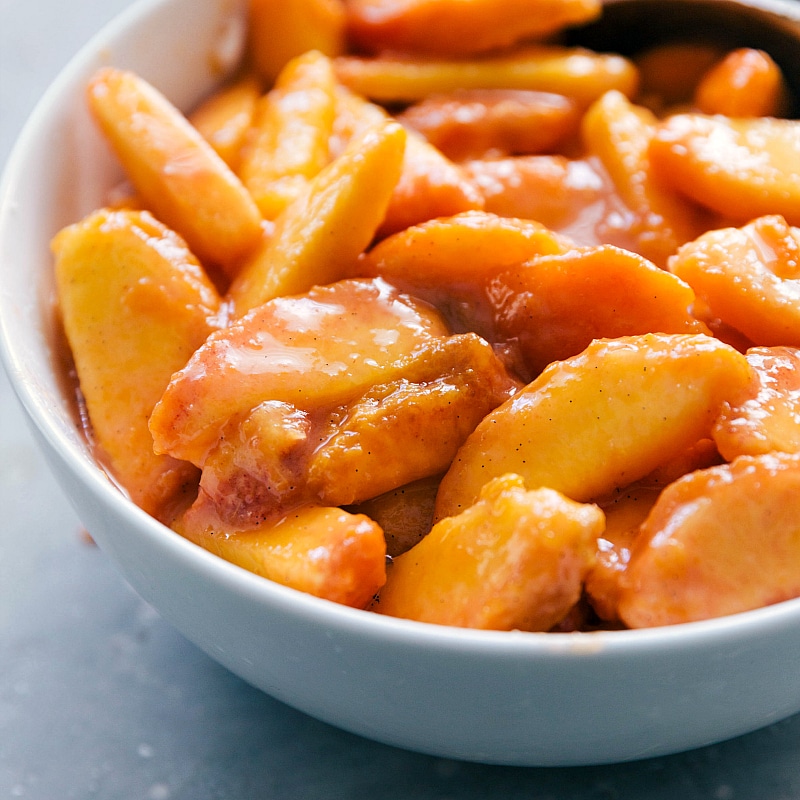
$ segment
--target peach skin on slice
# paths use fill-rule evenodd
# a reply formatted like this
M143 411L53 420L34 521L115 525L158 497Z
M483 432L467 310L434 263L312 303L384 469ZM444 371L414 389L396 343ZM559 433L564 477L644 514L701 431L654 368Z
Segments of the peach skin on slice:
M728 464L691 473L666 488L643 526L629 564L619 603L619 615L630 628L653 627L718 617L761 607L800 595L800 461L796 455L770 454L758 456L743 456Z
M381 280L345 280L332 285L314 288L305 295L276 299L257 308L252 313L208 338L180 372L176 373L154 410L150 423L158 452L166 452L201 466L228 420L244 414L268 399L309 408L334 406L359 395L378 382L397 373L398 364L433 339L449 334L438 313L425 304L408 298Z
M343 393L339 403L314 403L314 384L298 380L295 404L267 398L243 417L236 415L223 428L218 441L204 459L200 489L193 511L217 517L228 527L239 529L283 514L288 509L307 504L339 506L361 502L420 478L444 473L458 448L485 415L505 400L516 387L490 346L473 333L430 340L392 365L378 383L365 389L353 383L354 396Z
M157 89L132 72L104 67L91 78L87 91L90 110L123 166L131 182L149 210L159 219L182 236L199 259L221 266L229 276L235 272L237 263L261 239L261 218L255 203L239 180L213 148L176 108Z
M518 269L506 269L493 276L488 283L488 292L496 333L501 339L516 341L530 374L536 375L550 362L576 356L594 339L618 337L649 333L709 333L708 328L692 315L695 294L688 285L639 255L613 246L601 245L596 247L576 248L560 254L545 254L535 257Z
M257 251L248 258L229 288L228 298L232 303L235 315L240 317L248 311L274 298L305 292L315 285L325 285L345 277L358 257L369 245L386 212L390 199L401 173L406 137L405 130L397 123L386 120L354 139L343 154L317 174L276 220L274 232Z
M580 502L597 499L652 472L658 466L673 459L702 438L707 438L724 402L737 397L749 387L753 372L742 353L710 336L681 334L647 334L593 342L578 356L549 365L538 378L486 417L465 442L441 483L436 506L436 519L459 513L477 499L481 487L492 478L511 472L521 475L529 488L550 487Z
M244 531L217 529L197 524L199 520L179 521L175 526L176 530L190 540L225 560L267 579L315 596L353 607L365 608L384 583L386 574L385 541L380 527L366 516L352 514L338 508L322 507L302 507L288 514L279 522Z
M101 210L58 233L53 242L59 305L91 424L91 434L113 473L138 505L159 518L168 512L166 506L180 493L184 483L195 489L198 477L193 466L165 455L155 455L147 420L174 372L183 366L216 326L220 302L218 294L183 241L146 212Z
M457 516L440 521L422 541L394 560L387 573L387 581L371 609L379 613L431 623L479 629L545 631L563 619L580 599L583 581L595 558L596 542L604 527L604 515L596 506L577 503L548 488L527 491L520 476L508 475L493 479L484 487L476 503Z

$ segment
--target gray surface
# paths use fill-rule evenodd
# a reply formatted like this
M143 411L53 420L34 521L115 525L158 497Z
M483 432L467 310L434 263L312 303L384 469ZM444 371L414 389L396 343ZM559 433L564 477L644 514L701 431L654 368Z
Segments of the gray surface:
M662 800L788 800L800 797L800 716L737 740L683 755L625 765L575 769L513 769L456 763L414 754L365 741L308 718L245 685L182 638L130 590L102 553L82 537L80 526L37 454L4 378L0 377L0 606L0 799L247 800L253 798L326 800L365 797L465 800L612 800L619 798ZM87 38L126 4L125 0L0 0L0 160L5 160L15 136L38 97L64 62Z

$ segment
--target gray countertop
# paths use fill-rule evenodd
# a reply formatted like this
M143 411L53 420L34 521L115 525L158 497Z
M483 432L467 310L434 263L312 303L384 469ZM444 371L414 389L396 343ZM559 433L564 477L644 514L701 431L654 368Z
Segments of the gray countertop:
M640 800L790 800L800 797L800 716L736 740L686 754L623 765L564 769L517 769L452 762L379 745L339 731L291 709L243 683L190 644L132 592L100 550L87 541L76 518L36 450L4 376L0 378L0 672L0 798L139 800L323 800L376 796L389 800L493 800L614 800L619 797ZM0 0L0 161L4 161L28 113L61 66L98 29L128 3L123 0Z

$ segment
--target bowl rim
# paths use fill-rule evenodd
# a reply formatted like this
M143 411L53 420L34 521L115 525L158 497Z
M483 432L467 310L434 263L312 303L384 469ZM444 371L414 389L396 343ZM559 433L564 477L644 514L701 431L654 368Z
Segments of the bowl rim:
M45 399L36 393L16 332L9 324L9 315L2 312L14 300L2 282L6 266L0 265L0 358L16 397L33 426L82 484L107 507L148 540L148 546L165 549L201 576L266 608L280 609L300 619L364 639L373 638L396 643L499 657L546 658L599 657L658 650L690 650L761 637L800 626L800 598L720 618L642 629L604 630L576 633L489 631L438 625L391 617L340 605L270 581L228 562L183 538L135 506L70 436ZM0 177L0 248L11 227L17 206L16 189L23 177L23 167L31 156L33 133L47 125L57 101L75 84L99 50L173 0L136 0L97 32L63 67L34 107L17 136Z

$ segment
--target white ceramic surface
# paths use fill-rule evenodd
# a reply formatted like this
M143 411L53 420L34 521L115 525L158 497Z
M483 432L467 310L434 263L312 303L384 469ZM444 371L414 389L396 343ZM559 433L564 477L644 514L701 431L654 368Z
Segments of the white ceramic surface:
M376 740L446 757L519 765L561 765L611 762L665 754L729 738L789 716L800 709L800 600L730 618L660 630L561 635L481 632L442 628L380 617L334 605L264 581L214 557L167 530L128 502L96 466L75 424L64 382L57 376L49 239L57 230L98 205L120 174L86 116L82 95L87 76L101 63L136 69L184 107L195 101L218 80L217 55L230 54L241 18L233 0L143 0L104 31L77 56L38 106L9 161L0 190L0 332L6 369L56 475L87 528L134 588L182 633L238 675L285 702L323 720Z

